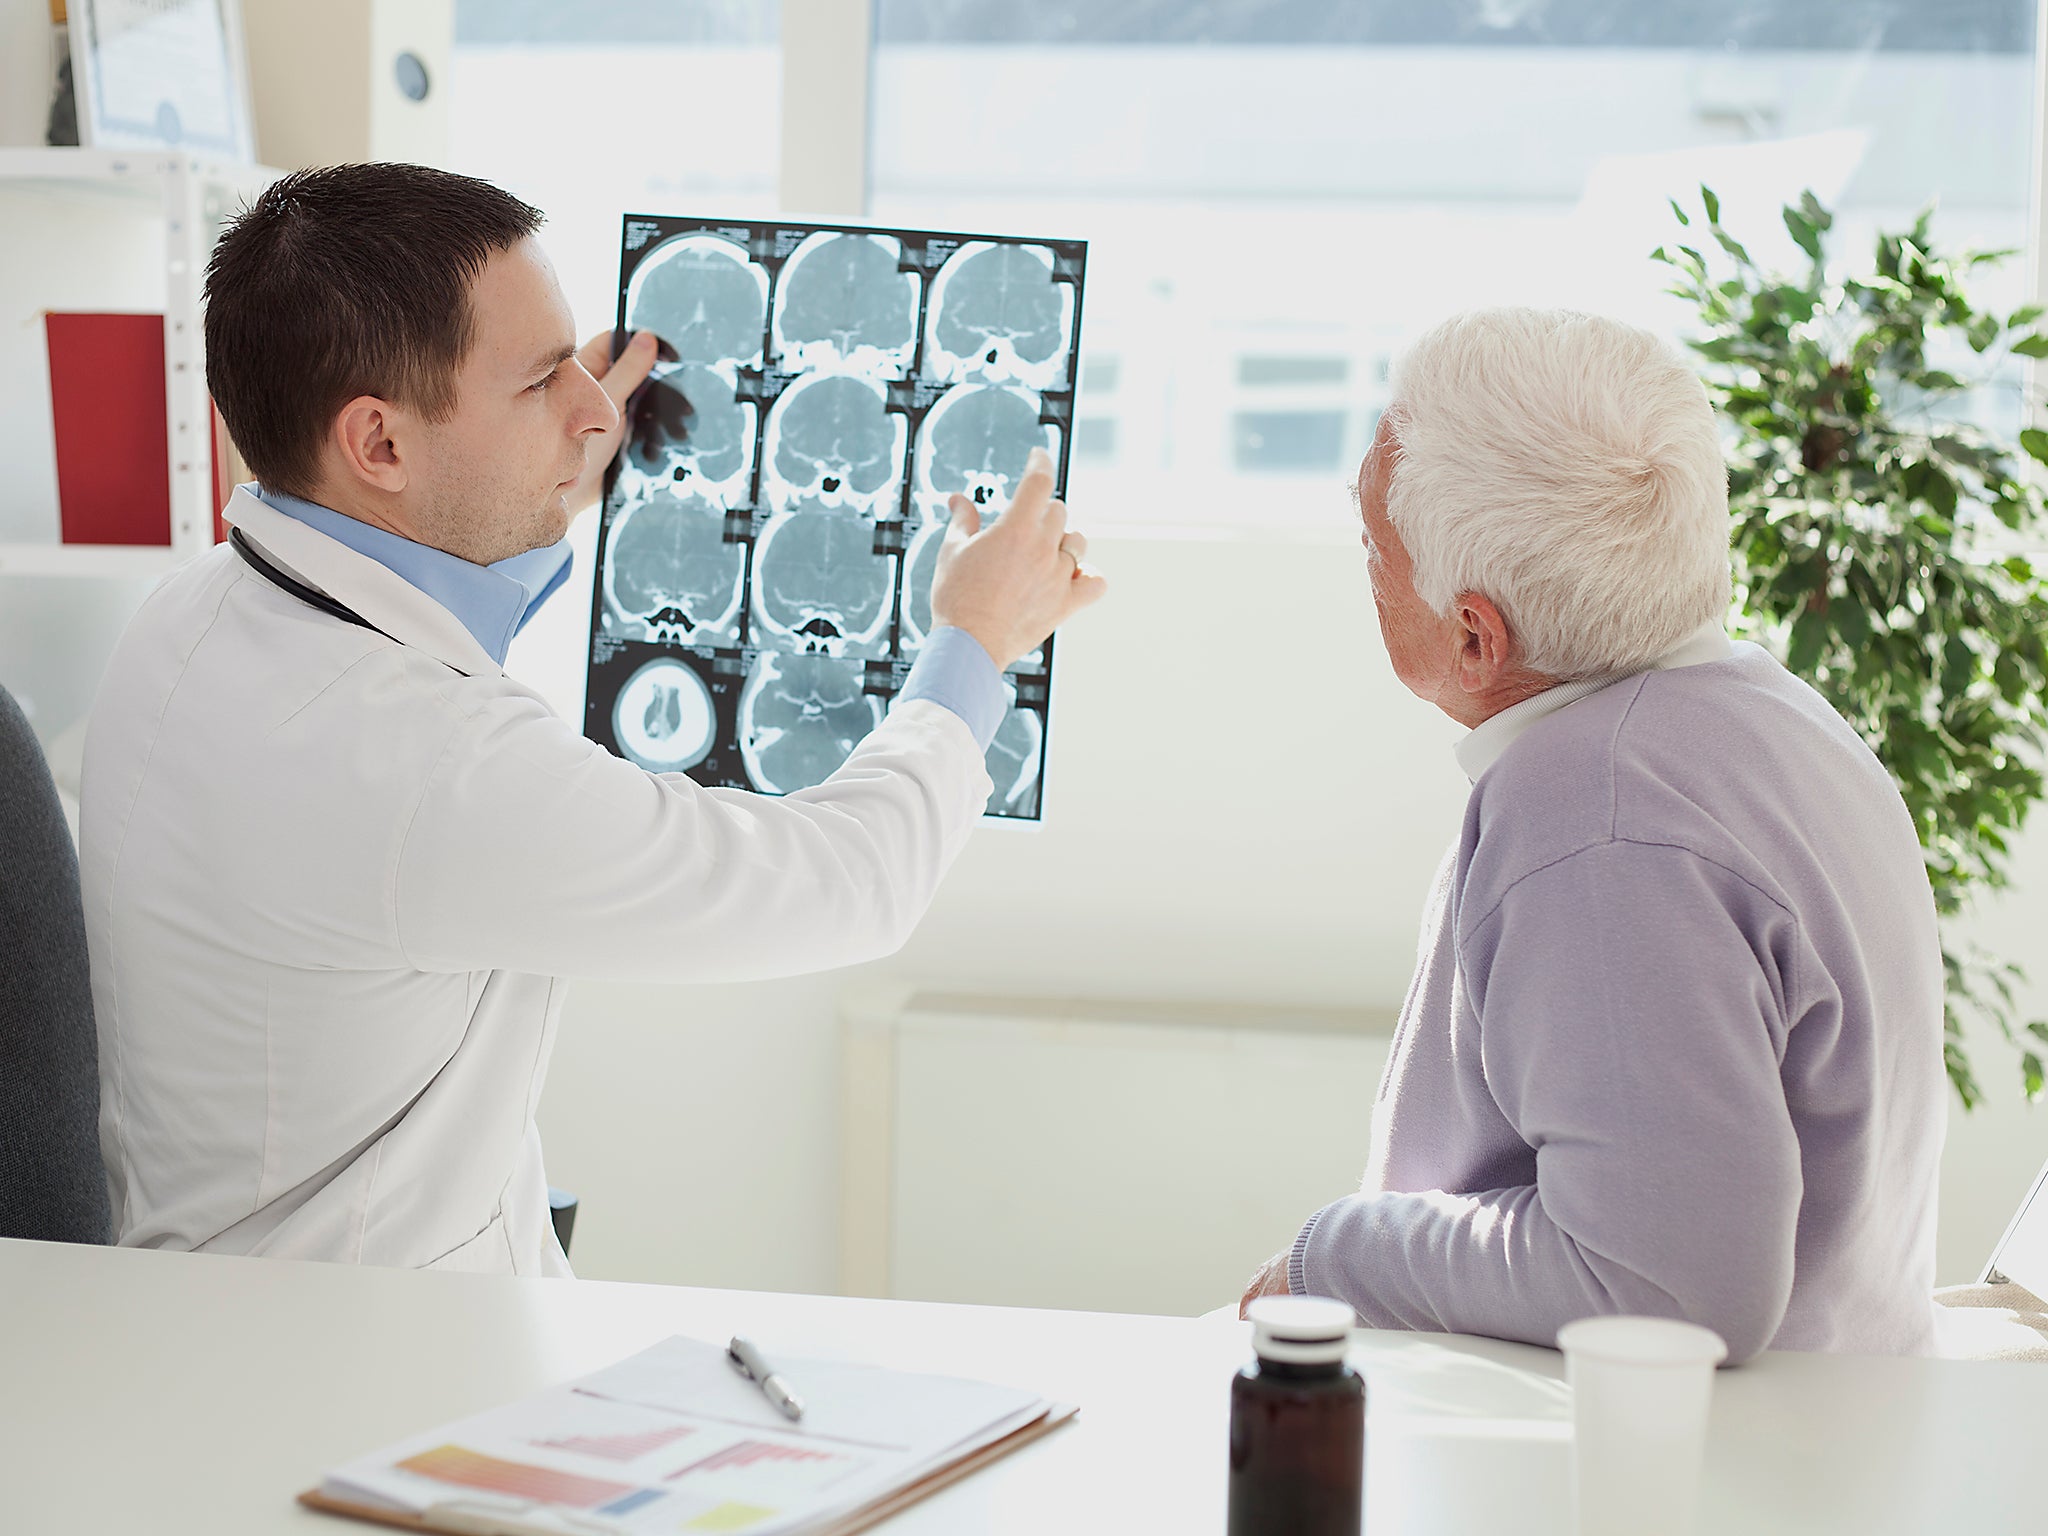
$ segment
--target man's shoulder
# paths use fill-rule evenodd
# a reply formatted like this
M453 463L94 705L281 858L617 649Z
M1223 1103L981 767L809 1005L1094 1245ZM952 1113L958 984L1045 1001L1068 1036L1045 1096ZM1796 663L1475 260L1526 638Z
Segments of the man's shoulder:
M1758 647L1743 642L1724 660L1637 674L1595 692L1533 724L1482 779L1475 792L1515 802L1533 795L1550 804L1609 805L1629 781L1640 777L1722 779L1751 759L1760 742L1773 741L1804 755L1873 758L1821 696Z
M1466 837L1468 854L1480 841L1517 865L1536 865L1612 837L1619 743L1644 679L1636 676L1604 687L1539 719L1522 732L1475 783L1468 803Z
M1756 646L1742 644L1725 660L1633 676L1580 700L1533 725L1474 787L1464 846L1472 876L1501 890L1525 873L1581 850L1621 839L1660 844L1745 866L1762 862L1775 829L1795 827L1822 803L1862 802L1873 815L1897 803L1897 793L1882 765L1822 697Z
M538 694L501 674L467 676L427 653L316 609L258 577L224 545L186 565L159 584L138 610L110 660L94 713L87 751L97 737L101 756L146 752L166 732L184 732L244 752L332 751L338 741L376 740L386 749L376 758L401 777L417 768L407 760L439 748L456 732L489 717L555 717Z

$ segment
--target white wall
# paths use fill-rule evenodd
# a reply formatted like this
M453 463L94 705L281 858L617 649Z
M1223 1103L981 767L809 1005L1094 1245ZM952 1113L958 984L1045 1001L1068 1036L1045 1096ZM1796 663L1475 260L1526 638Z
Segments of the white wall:
M1412 967L1420 900L1457 820L1465 786L1447 752L1459 729L1398 689L1379 651L1358 552L1334 515L1328 538L1291 543L1108 536L1094 542L1113 592L1061 641L1045 827L1035 831L989 826L978 832L918 935L901 955L850 974L753 987L677 988L580 985L571 992L542 1117L554 1178L586 1198L576 1259L587 1274L813 1291L836 1285L838 996L846 989L864 1006L919 988L1050 998L1190 999L1213 1004L1396 1008ZM2048 1117L2019 1103L2016 1071L1988 1044L1978 1057L1994 1106L1953 1120L1943 1196L1940 1278L1969 1280L2048 1151ZM2021 845L2014 890L1978 925L1985 939L2024 959L2048 917L2048 831ZM576 643L588 590L546 615L547 632L522 638L514 663L568 710L577 706ZM1233 616L1278 616L1283 647L1235 642ZM1372 1083L1359 1083L1356 1137L1362 1166ZM1278 1230L1307 1212L1274 1211Z
M388 159L440 165L446 158L454 0L243 0L242 14L259 160L284 169L357 160ZM398 87L394 63L401 52L413 53L427 71L428 91L421 102L406 98Z
M1398 1004L1413 957L1418 906L1464 796L1447 748L1458 729L1399 694L1377 650L1361 561L1337 497L1328 538L1293 544L1109 536L1095 541L1113 595L1062 638L1052 720L1047 824L1038 829L986 826L977 833L918 935L901 955L844 976L755 987L675 988L580 985L571 991L542 1117L553 1179L587 1197L576 1257L585 1272L801 1289L835 1285L838 1043L834 997L843 986L865 997L918 988L1050 998L1101 997L1325 1007ZM515 649L514 666L568 710L581 708L576 660L589 590L557 603ZM1249 642L1278 615L1286 650ZM1358 1084L1361 1165L1372 1082ZM756 1106L772 1105L779 1130L758 1123ZM1275 1212L1282 1233L1297 1212Z

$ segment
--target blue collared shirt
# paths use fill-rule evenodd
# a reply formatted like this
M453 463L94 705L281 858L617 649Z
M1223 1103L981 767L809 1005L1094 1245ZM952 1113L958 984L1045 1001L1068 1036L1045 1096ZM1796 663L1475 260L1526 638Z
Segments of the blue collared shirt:
M967 724L985 754L1011 708L1009 698L994 662L982 645L963 629L946 625L931 632L896 700L925 699L945 707Z
M386 567L451 612L501 667L512 639L566 580L573 560L567 539L484 567L322 506L253 484L247 488L272 509L304 523ZM993 660L971 634L949 625L931 633L897 698L935 702L964 720L986 753L1009 710L1009 699Z
M424 545L320 505L252 484L249 488L264 503L388 568L453 614L499 666L503 665L512 639L566 580L573 562L567 539L484 566L430 546Z

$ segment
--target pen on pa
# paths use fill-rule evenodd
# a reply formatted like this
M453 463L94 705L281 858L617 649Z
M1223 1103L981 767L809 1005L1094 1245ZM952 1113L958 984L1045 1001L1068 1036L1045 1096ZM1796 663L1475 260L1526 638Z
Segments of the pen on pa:
M727 1360L737 1372L758 1385L771 1404L784 1416L792 1421L801 1419L804 1409L802 1401L791 1391L788 1383L766 1360L749 1340L736 1335L728 1345Z

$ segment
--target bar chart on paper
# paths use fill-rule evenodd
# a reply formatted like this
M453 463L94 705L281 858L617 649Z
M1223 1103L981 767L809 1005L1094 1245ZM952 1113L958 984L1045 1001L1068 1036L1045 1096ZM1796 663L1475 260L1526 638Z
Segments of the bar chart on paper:
M583 1476L555 1468L506 1460L453 1444L445 1444L397 1462L398 1469L440 1482L578 1509L590 1509L637 1491L633 1485Z
M697 1480L712 1476L772 1473L776 1488L816 1489L826 1487L867 1462L863 1459L842 1453L765 1440L738 1440L670 1474L665 1481Z
M634 1433L587 1435L567 1435L530 1442L539 1448L559 1450L621 1463L636 1461L695 1433L694 1427L681 1425Z

